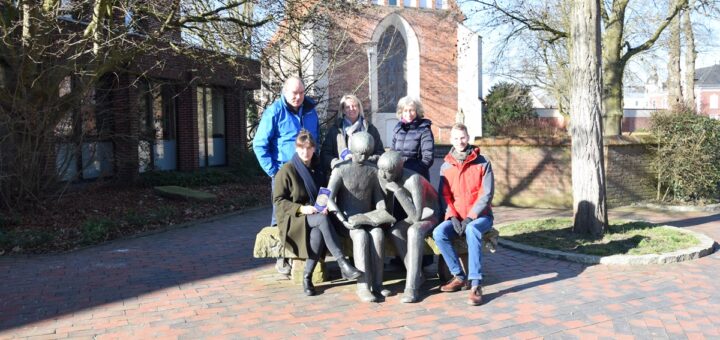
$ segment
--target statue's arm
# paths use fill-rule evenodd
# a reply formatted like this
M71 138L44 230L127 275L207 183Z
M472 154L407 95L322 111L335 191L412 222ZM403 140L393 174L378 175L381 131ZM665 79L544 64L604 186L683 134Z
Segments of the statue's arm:
M328 189L332 191L331 192L328 202L328 211L336 214L336 215L341 222L348 220L344 214L339 208L336 203L338 192L342 184L342 177L340 173L339 169L334 169L331 174L328 185Z
M423 208L417 209L416 204L414 203L417 198L415 194L411 192L412 188L408 188L404 186L400 186L395 192L395 199L400 205L408 216L409 219L414 223L420 220L420 214Z

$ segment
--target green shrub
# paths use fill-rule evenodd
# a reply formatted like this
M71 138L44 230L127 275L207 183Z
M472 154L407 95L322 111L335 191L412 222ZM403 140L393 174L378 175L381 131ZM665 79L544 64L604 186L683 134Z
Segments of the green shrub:
M657 141L657 150L653 163L653 167L657 172L659 181L657 196L658 200L691 201L717 199L720 192L718 186L720 182L720 121L703 116L687 110L682 110L678 112L669 112L665 111L654 113L651 118L651 131Z
M483 134L492 136L501 135L504 127L517 122L534 118L538 118L532 106L532 101L529 95L530 87L524 85L507 82L501 82L492 86L486 98L486 109L483 115Z
M103 218L92 218L87 220L83 223L81 227L82 239L82 244L94 244L104 241L108 238L111 228L118 226L115 222L109 219Z

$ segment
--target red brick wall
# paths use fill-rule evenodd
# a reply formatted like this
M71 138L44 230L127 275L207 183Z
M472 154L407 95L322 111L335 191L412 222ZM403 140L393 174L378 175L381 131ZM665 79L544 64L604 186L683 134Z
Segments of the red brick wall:
M232 166L237 165L242 161L241 156L246 150L246 134L245 103L245 92L236 88L234 89L229 89L225 91L225 108L226 138L228 157L228 165Z
M138 132L139 128L138 123L137 116L131 108L136 108L137 93L135 86L131 86L135 80L135 77L126 73L123 73L114 78L111 98L112 102L111 109L113 113L114 123L114 132L113 136L115 169L116 179L123 182L132 182L136 180L138 176Z
M195 81L187 85L180 85L175 88L178 92L176 105L177 115L177 166L178 170L185 171L193 170L199 168L199 140L197 118L197 98L196 93L197 85ZM189 74L188 79L192 78Z
M481 147L481 152L491 161L495 180L495 196L493 205L512 205L524 207L572 208L572 186L570 145L568 140L541 138L483 138L475 142ZM606 182L607 202L610 207L628 205L634 202L655 198L655 176L650 166L652 154L650 141L643 137L614 136L605 138Z
M441 137L438 129L450 127L454 122L457 109L457 33L458 13L446 10L436 10L375 6L371 6L356 15L338 16L337 22L348 34L350 40L345 51L345 64L339 66L330 80L330 111L335 112L338 108L338 100L344 93L353 92L363 101L363 105L369 114L370 103L368 85L368 62L365 45L370 42L374 30L385 17L396 12L411 25L419 41L420 59L420 99L425 108L427 118L433 120L433 131L436 138ZM447 142L447 132L441 141Z

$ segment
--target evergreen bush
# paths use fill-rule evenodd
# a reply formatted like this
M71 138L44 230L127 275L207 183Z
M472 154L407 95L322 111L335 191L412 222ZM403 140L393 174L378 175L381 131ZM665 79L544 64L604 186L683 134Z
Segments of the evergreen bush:
M657 151L653 161L653 167L658 175L658 186L657 199L664 201L712 201L718 199L720 192L720 121L695 113L687 109L681 109L674 111L660 111L653 114L651 118L651 131L657 141Z

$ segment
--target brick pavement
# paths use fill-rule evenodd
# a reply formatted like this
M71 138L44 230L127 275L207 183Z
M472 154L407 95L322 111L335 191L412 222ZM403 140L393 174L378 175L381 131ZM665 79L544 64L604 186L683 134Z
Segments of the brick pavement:
M399 295L391 296L384 303L364 304L356 301L353 282L337 281L319 286L320 296L303 297L300 287L275 277L272 259L253 259L251 255L254 236L267 219L270 210L263 209L139 238L123 240L60 255L0 258L0 338L54 339L59 338L141 339L152 338L276 338L299 337L396 338L467 338L632 339L720 339L720 255L714 254L698 260L676 264L641 266L591 266L535 257L503 248L485 258L485 303L478 308L465 305L466 293L438 293L438 280L429 280L424 285L426 293L419 304L401 304ZM720 214L675 213L667 214L625 208L612 211L611 216L665 221L705 233L720 241ZM530 217L568 215L566 211L502 208L496 208L497 223ZM397 278L389 288L401 294L403 282Z

